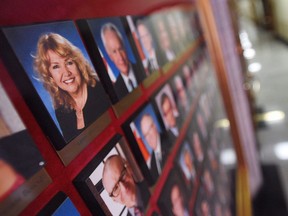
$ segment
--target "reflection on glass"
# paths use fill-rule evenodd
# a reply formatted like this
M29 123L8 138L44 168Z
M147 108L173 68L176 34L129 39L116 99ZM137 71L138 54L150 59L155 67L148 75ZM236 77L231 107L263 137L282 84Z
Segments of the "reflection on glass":
M283 142L276 144L274 148L274 152L277 157L281 160L288 160L288 142Z
M236 155L234 149L229 148L229 149L222 150L220 154L220 160L222 164L227 165L234 165L236 162Z

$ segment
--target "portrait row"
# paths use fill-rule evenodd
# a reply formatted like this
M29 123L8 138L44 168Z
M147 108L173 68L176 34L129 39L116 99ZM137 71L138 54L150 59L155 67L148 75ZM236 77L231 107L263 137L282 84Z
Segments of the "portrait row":
M173 164L166 167L170 174L163 179L161 175L163 160L165 161L169 155L165 155L162 151L157 157L158 152L148 151L144 162L149 171L143 170L143 155L136 155L132 145L123 136L117 135L110 140L105 146L89 163L79 174L73 181L77 189L87 205L92 214L103 215L134 215L140 212L144 215L149 207L150 198L154 190L160 190L160 195L156 202L159 207L162 215L171 215L177 211L181 207L191 214L193 211L193 202L192 194L197 193L197 189L200 181L205 190L205 194L210 198L216 197L218 187L218 176L220 172L221 166L219 162L219 157L212 147L205 149L200 142L200 137L197 141L197 129L194 134L195 141L190 141L188 137L182 142L174 159L172 157ZM163 188L155 188L156 183L151 181L150 176L161 178L165 182ZM161 146L160 149L169 151L168 146ZM176 207L176 200L182 200ZM221 179L219 185L223 184Z
M136 161L134 155L131 151L125 138L119 135L115 135L105 146L88 164L73 181L77 189L93 215L135 215L139 214L144 215L149 207L150 198L153 193L145 175L143 174ZM228 176L227 172L219 160L219 156L215 153L211 139L209 142L209 147L202 159L203 162L201 166L195 159L193 147L188 141L184 140L177 154L162 187L157 203L160 211L154 212L154 215L195 215L220 215L225 215L231 212L231 195ZM53 215L79 215L77 210L69 198L60 192L43 208L39 215L50 213ZM211 151L214 156L211 156Z
M180 69L159 91L155 93L154 99L150 102L146 103L129 118L123 126L124 131L133 153L131 157L137 158L137 163L147 183L148 187L155 185L165 165L165 163L178 137L181 132L183 123L191 110L193 95L188 95L189 92L184 84L185 70ZM44 168L45 163L41 155L9 99L3 87L1 85L1 129L1 145L0 149L1 153L1 160L4 168L12 174L9 181L15 179L16 183L3 192L3 200L13 194L18 194L21 198L21 188L34 187L39 187L39 194L47 185L51 181ZM205 143L208 138L207 128L210 126L204 121L207 117L201 105L206 103L199 103L191 121L186 137L178 157L177 164L182 173L184 180L194 182L196 178L196 172L203 159ZM181 82L182 92L190 110L180 111L181 103L175 99L181 99L175 95L181 91L176 88L177 82ZM10 206L6 209L14 209L4 201L3 207ZM42 180L37 182L37 178L42 178ZM3 174L9 176L4 170ZM24 201L26 198L22 193ZM207 94L203 94L201 98L205 96ZM25 150L23 155L23 145Z
M108 211L113 215L125 215L135 203L130 205L128 201L119 201L119 194L122 183L129 185L133 188L139 190L141 195L142 211L146 210L150 195L149 193L161 175L162 170L169 155L174 146L183 122L176 120L180 114L174 115L169 107L162 115L157 107L161 107L161 96L165 93L169 95L169 100L173 101L173 106L177 108L172 89L168 83L156 94L154 102L146 104L133 115L123 127L128 143L122 136L115 136L95 158L79 175L74 182L87 203L92 203L90 210L98 214L103 211L105 215ZM31 191L39 193L52 181L43 169L45 163L42 157L10 101L4 89L1 87L1 134L1 163L3 178L15 183L11 185L1 193L1 199L0 212L5 213L15 210L8 201L15 196L20 197L18 205L22 206L24 202L31 203L31 197L27 200L25 193L28 182ZM212 176L217 175L219 168L219 136L216 131L208 132L205 123L205 115L200 102L194 113L183 141L177 150L177 154L173 161L173 167L178 176L185 191L194 192L196 181L204 181L207 196L214 191ZM118 173L116 168L108 175L109 183L105 183L104 170L110 160L112 161L111 167L118 166ZM112 185L110 180L116 173L118 177ZM159 201L160 207L163 202L160 196ZM21 207L16 210L20 211L25 207ZM206 157L208 162L203 165ZM166 120L165 115L171 116ZM219 182L224 182L227 177ZM166 193L164 188L162 193ZM25 150L23 154L23 145ZM203 166L208 168L204 170Z
M195 43L201 36L201 32L198 15L194 9L189 10L180 8L175 8L145 16L129 16L66 21L22 26L2 27L0 36L4 43L1 56L20 92L45 133L57 151L65 165L69 164L71 160L111 123L111 117L108 111L111 105L116 116L120 117L137 99L143 95L144 89L148 87L153 83L179 59L185 51ZM189 66L185 66L185 76L191 76L201 59L195 54L194 58ZM178 79L175 84L177 88L185 84ZM179 102L184 110L188 107L186 102ZM182 93L181 98L185 97Z

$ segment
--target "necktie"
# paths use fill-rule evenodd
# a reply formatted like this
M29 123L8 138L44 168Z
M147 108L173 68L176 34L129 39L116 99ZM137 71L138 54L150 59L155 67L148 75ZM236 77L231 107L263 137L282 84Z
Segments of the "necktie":
M129 78L128 80L129 84L133 90L135 88L131 79Z
M157 167L155 155L154 151L152 151L151 160L151 169L152 175L156 178L158 178L159 175Z
M157 68L154 60L152 59L149 60L151 65L152 70L157 70Z
M134 215L137 216L143 216L143 215L141 211L138 207L134 207Z

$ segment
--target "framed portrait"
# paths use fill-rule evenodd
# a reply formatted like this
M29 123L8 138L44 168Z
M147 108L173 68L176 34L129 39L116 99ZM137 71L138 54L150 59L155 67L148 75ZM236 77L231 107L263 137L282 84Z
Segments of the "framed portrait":
M58 192L47 204L37 215L40 216L49 216L47 215L56 216L80 216L80 214L71 200L67 195L62 192Z
M162 12L155 13L150 16L151 22L153 25L154 34L156 35L157 41L159 45L160 54L162 55L162 60L163 58L164 65L161 69L165 72L169 71L169 70L177 58L177 53L174 49L173 44L171 37L166 21L166 11L160 11Z
M213 174L217 174L218 173L219 165L219 155L216 154L213 150L212 146L211 145L211 141L212 141L210 138L210 145L207 149L207 158Z
M2 32L6 42L2 54L3 58L8 66L11 75L35 117L55 149L64 163L66 165L100 133L111 121L108 111L110 104L109 98L100 82L79 34L76 27L72 21L59 22L3 28Z
M160 75L160 71L163 64L163 59L161 54L159 50L158 43L156 42L156 38L152 29L152 25L150 21L149 16L126 16L126 20L132 35L135 45L137 49L145 71L147 78L143 82L144 87L148 87L157 80Z
M180 7L174 7L166 11L164 16L166 25L167 26L167 30L170 36L171 40L171 46L173 51L175 52L176 56L178 56L184 52L187 48L187 46L185 46L185 33L183 36L183 27L179 21L179 16L181 12L181 11Z
M160 196L158 200L158 205L161 211L162 215L191 215L191 210L189 207L189 199L186 188L185 189L185 184L177 171L178 170L172 169L169 174L162 190Z
M163 128L163 124L159 121L159 117L154 110L153 106L150 103L146 104L127 121L123 126L126 136L129 140L129 143L137 161L149 185L154 185L158 178L160 176L165 165L166 160L169 156L172 145L171 141L168 138L165 129Z
M212 112L212 107L213 101L208 101L211 99L213 100L214 98L209 98L208 95L208 89L206 88L204 92L201 95L199 101L199 108L202 115L204 119L204 121L207 126L207 128L209 128L211 127L211 123L213 119L211 118L213 117Z
M123 24L123 20L126 17L112 17L110 18L101 18L84 20L80 20L77 22L81 32L87 43L87 47L97 67L101 68L99 71L99 75L103 81L111 98L116 115L119 116L129 108L139 97L142 93L141 87L140 85L147 76L145 72L140 58L135 47L129 27Z
M191 106L194 99L197 95L197 87L193 80L194 80L194 71L188 59L183 65L182 64L179 70L180 75L182 78L184 86L190 101Z
M33 140L7 95L0 82L0 164L0 215L17 215L32 201L47 187L51 180L44 168L45 162Z
M212 215L212 205L211 201L207 196L204 191L203 187L200 186L200 187L197 194L196 202L194 210L195 216L208 216Z
M177 11L174 16L177 24L177 28L179 32L180 36L180 40L182 44L186 47L191 46L192 42L191 37L192 39L192 33L187 24L187 19L185 11L187 9L182 7L177 10ZM185 49L184 50L185 52Z
M165 127L166 132L168 137L174 145L175 142L179 135L182 125L182 118L181 114L178 109L174 98L171 86L167 82L156 94L154 98L154 101L159 112Z
M202 111L200 106L198 106L195 114L195 118L197 126L197 127L199 130L199 134L205 145L206 146L209 134L209 130L208 126L210 126L206 124L203 112Z
M190 143L192 147L195 158L195 164L197 171L198 171L204 161L205 150L203 142L199 134L199 131L195 122L195 118L192 118L191 124L189 126L186 136Z
M73 181L76 187L93 215L127 215L129 212L134 214L135 212L139 211L144 215L150 196L148 186L140 170L136 164L135 160L124 138L119 135L115 135L99 153L80 173ZM136 196L137 200L132 198Z
M192 146L191 145L187 139L181 144L179 151L179 152L175 161L182 175L185 182L185 184L192 194L192 191L197 178L197 170L195 164L195 157L193 154Z
M170 82L175 100L179 112L180 112L182 119L183 123L185 120L185 119L189 113L190 112L192 103L191 98L186 90L186 88L182 77L180 71L179 71L171 78Z
M214 194L216 189L215 188L215 182L216 182L214 177L209 166L209 164L207 160L202 171L201 182L203 186L203 188L205 192L208 197L212 197Z

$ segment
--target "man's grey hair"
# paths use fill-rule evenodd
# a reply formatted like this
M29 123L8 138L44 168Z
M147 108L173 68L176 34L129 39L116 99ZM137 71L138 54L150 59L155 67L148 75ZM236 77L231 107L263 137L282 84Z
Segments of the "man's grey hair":
M107 42L105 36L106 31L111 31L115 32L118 37L120 40L123 46L124 46L123 38L119 30L118 29L113 23L109 22L110 23L107 23L101 27L101 38L104 46L107 51L106 43L107 45Z

